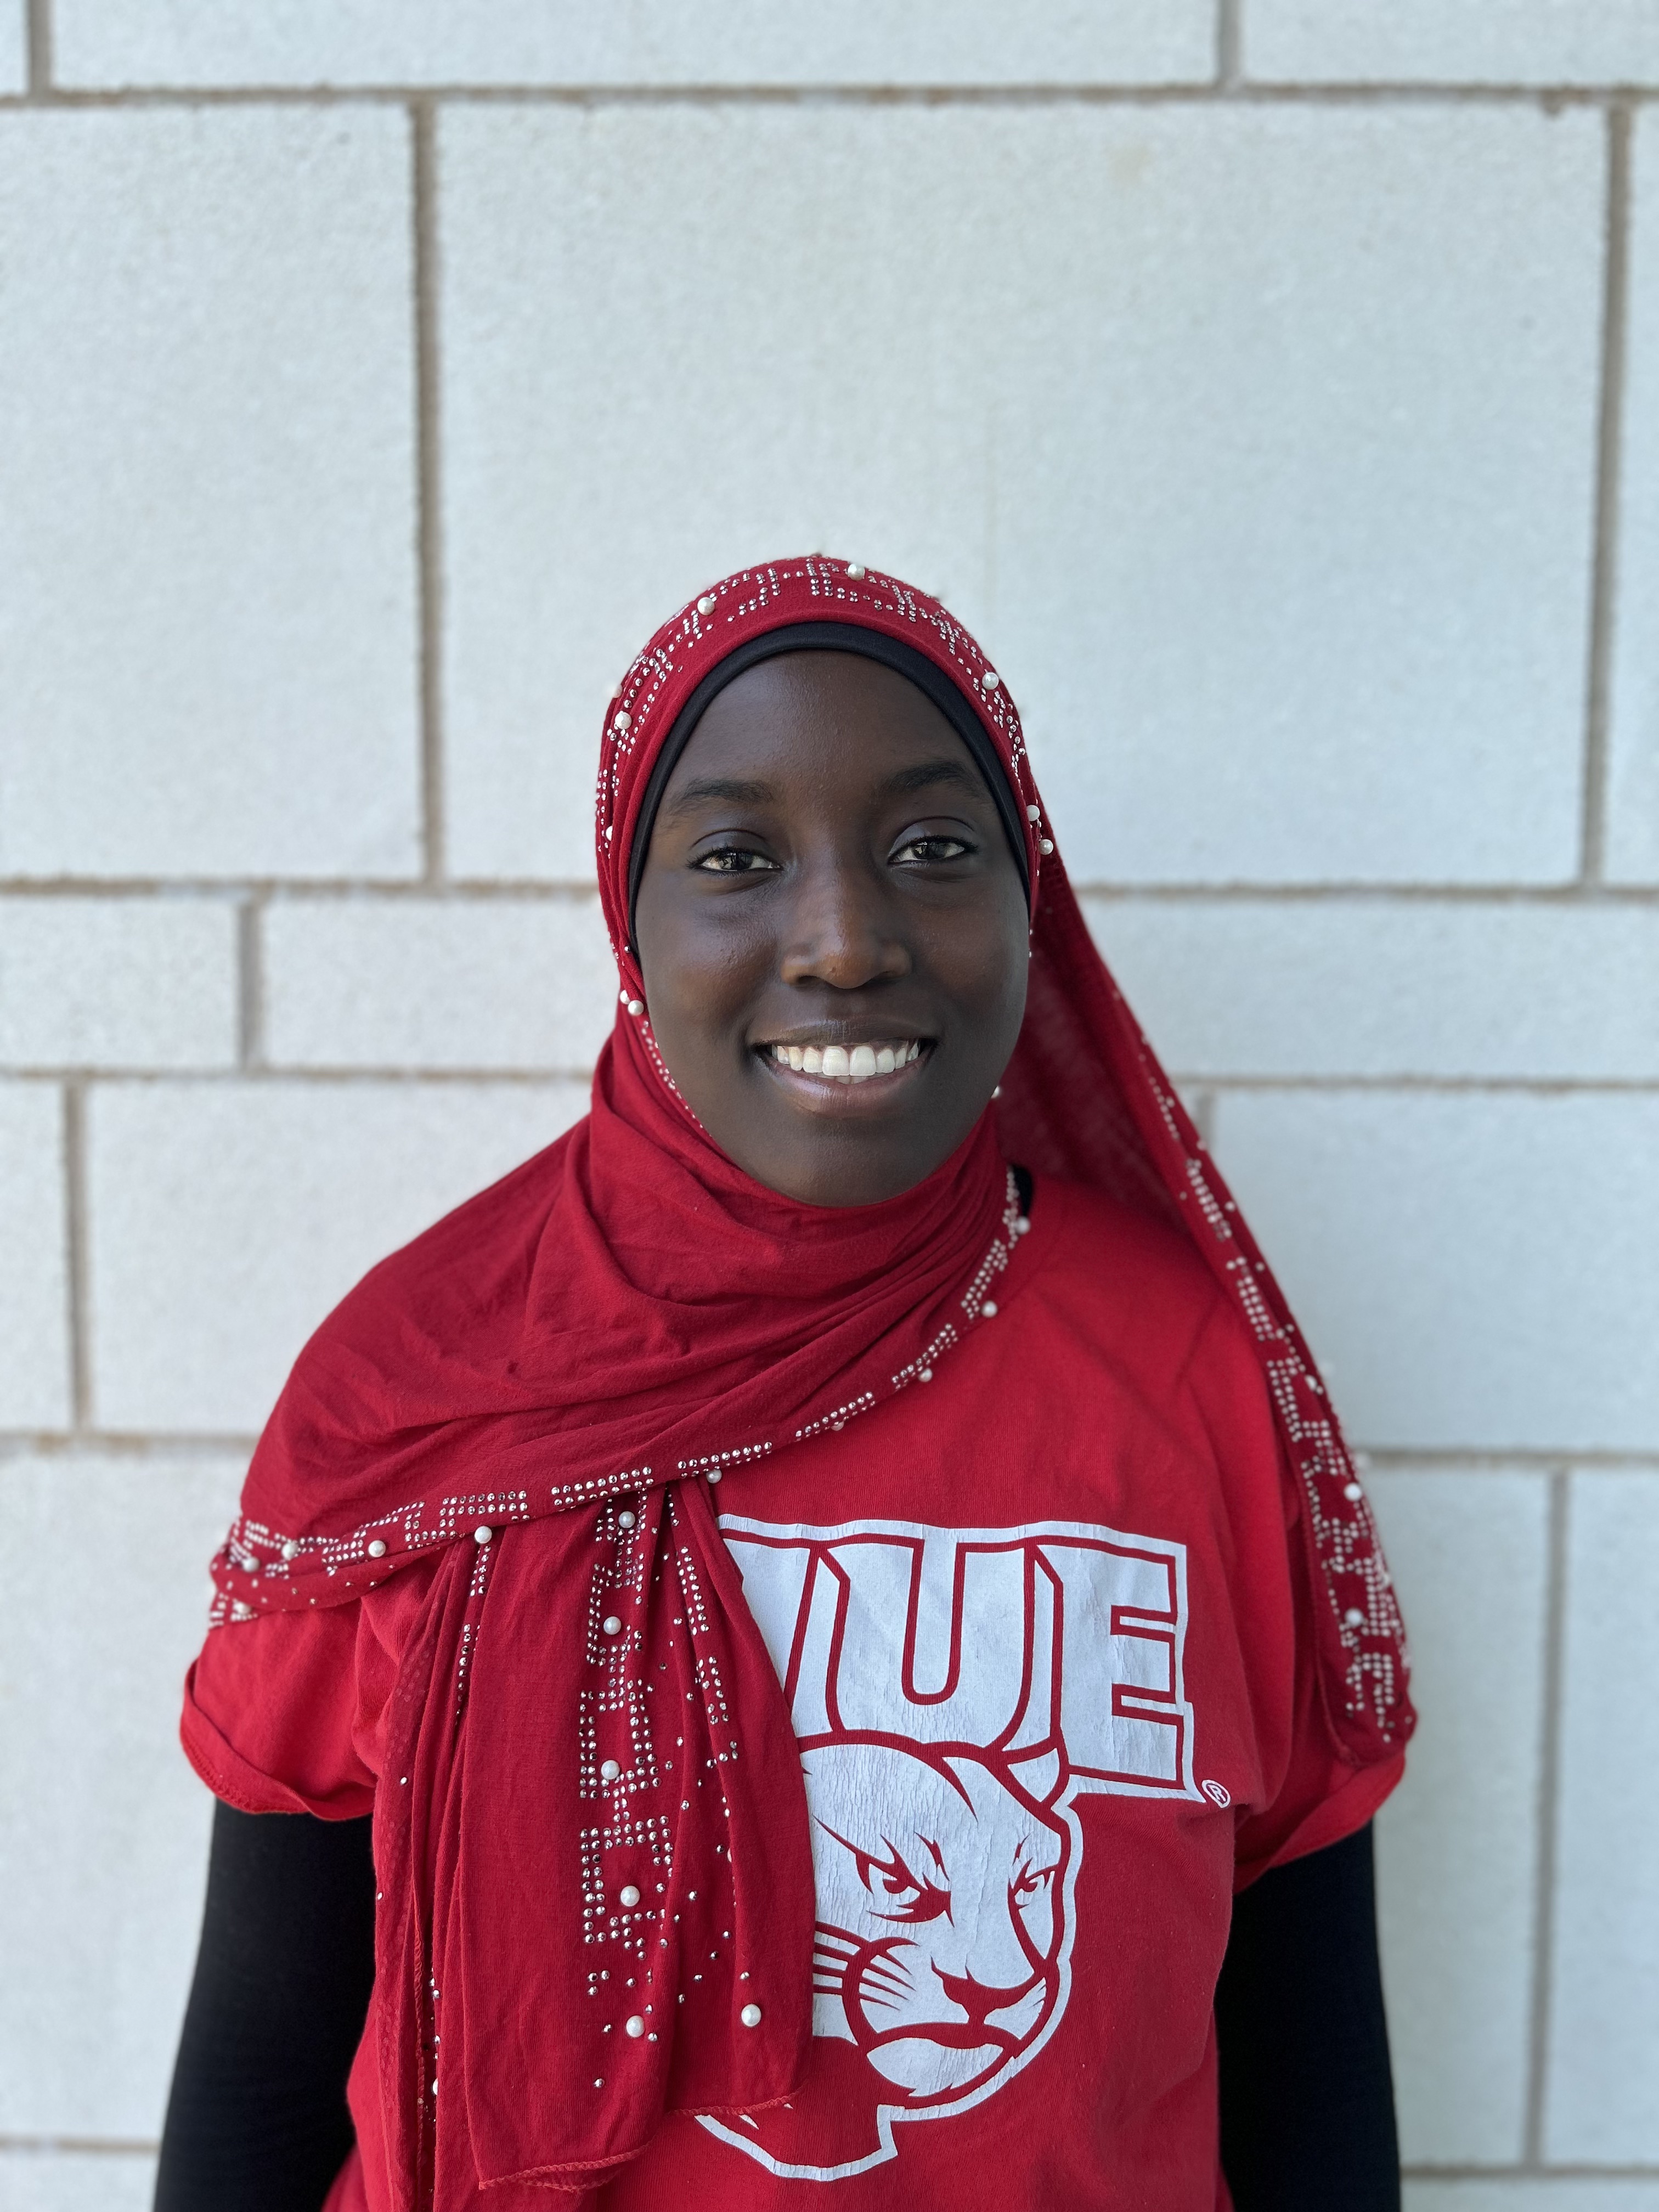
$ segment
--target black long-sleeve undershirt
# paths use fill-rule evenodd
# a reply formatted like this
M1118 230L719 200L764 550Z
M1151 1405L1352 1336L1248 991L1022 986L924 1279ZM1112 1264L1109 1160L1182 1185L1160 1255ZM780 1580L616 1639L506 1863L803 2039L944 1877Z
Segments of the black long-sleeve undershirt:
M247 1815L220 1804L216 1810L203 1937L167 2112L155 2202L156 2212L318 2212L353 2140L344 2087L373 1984L374 1877L368 1820L328 1823L307 1815ZM1376 1936L1370 1828L1262 1878L1238 1899L1217 1996L1222 2158L1238 2212L1398 2212L1400 2198L1390 2069Z

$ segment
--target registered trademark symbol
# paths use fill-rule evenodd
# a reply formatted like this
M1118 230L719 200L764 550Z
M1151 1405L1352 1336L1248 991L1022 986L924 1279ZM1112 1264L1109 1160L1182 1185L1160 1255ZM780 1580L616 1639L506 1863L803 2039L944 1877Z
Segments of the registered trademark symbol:
M1224 1784L1216 1780L1206 1780L1200 1784L1205 1793L1218 1808L1226 1808L1231 1802L1231 1793Z

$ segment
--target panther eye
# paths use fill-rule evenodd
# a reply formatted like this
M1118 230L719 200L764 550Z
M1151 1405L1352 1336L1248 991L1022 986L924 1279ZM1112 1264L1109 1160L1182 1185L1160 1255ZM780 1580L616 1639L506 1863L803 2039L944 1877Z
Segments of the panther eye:
M950 1893L923 1877L915 1876L896 1848L887 1842L887 1856L881 1859L831 1830L825 1829L852 1854L860 1878L873 1899L891 1908L878 1916L905 1924L919 1924L949 1914L951 1901Z
M1012 1885L1012 1894L1018 1900L1036 1896L1051 1885L1054 1871L1052 1868L1028 1869L1023 1870Z

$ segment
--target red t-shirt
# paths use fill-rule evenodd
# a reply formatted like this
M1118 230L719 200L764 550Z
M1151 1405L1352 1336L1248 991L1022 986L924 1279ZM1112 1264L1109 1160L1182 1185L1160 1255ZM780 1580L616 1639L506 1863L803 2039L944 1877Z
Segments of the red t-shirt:
M1214 2211L1229 2202L1218 2167L1213 2000L1235 1890L1264 1870L1362 1827L1398 1778L1404 1758L1358 1771L1335 1752L1318 1708L1302 1540L1256 1355L1210 1272L1179 1237L1078 1188L1048 1182L997 1293L1000 1311L942 1361L935 1376L846 1426L727 1475L717 1494L722 1525L790 1701L806 1776L818 1902L811 2068L796 2098L738 2123L675 2116L618 2181L571 2202L586 2212L921 2212ZM341 1608L268 1617L211 1632L187 1689L185 1746L210 1787L242 1809L353 1817L372 1810L391 1691L432 1569L421 1565ZM360 2148L336 2185L329 2212L386 2212L373 2007L350 2087Z

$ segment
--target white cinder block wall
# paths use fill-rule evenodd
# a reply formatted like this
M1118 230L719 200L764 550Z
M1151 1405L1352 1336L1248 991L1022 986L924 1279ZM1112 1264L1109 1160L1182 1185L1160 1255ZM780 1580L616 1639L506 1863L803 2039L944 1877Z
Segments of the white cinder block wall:
M1659 2199L1659 10L1646 0L890 0L816 12L744 0L0 0L0 2206L82 2212L143 2205L193 1944L208 1805L173 1745L178 1678L200 1632L204 1573L252 1437L301 1338L368 1261L574 1119L612 995L586 857L595 727L614 677L663 612L728 565L818 546L899 568L953 600L1008 672L1091 918L1260 1224L1366 1449L1415 1639L1424 1723L1408 1783L1381 1824L1387 1965L1413 2212L1656 2212Z

